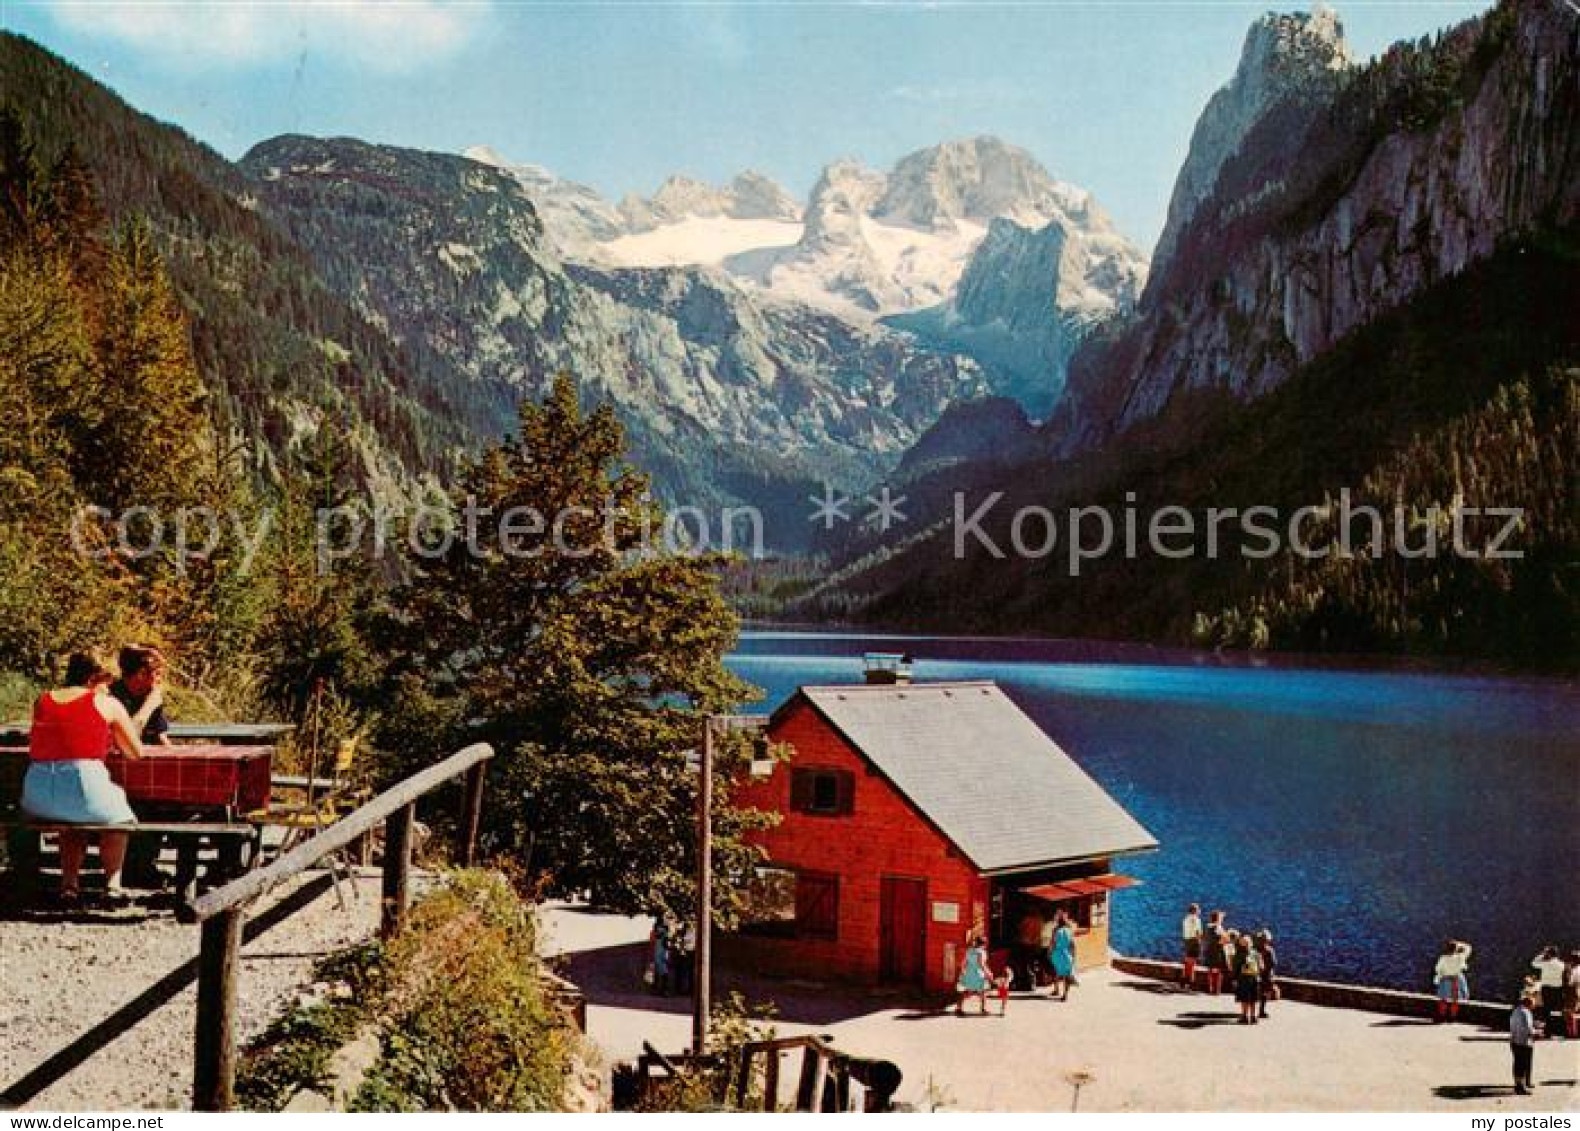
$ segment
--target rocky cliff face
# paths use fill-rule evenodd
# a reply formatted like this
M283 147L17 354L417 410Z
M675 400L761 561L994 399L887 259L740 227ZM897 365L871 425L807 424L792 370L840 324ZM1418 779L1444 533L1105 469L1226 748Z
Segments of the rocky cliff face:
M892 316L884 322L914 334L920 341L977 358L988 371L995 392L1015 398L1034 418L1045 419L1062 394L1069 358L1093 328L1134 308L1145 272L1130 246L1095 209L1089 209L1086 228L1071 230L1057 220L1033 231L1009 219L995 219L974 253L950 301L922 311Z
M314 256L327 279L409 350L436 363L466 394L492 407L503 429L519 397L541 393L557 370L573 372L589 397L610 399L631 431L634 461L653 470L660 489L669 499L704 506L744 503L783 508L813 483L859 486L885 471L953 399L982 392L982 376L969 362L913 348L890 330L852 326L819 311L749 295L722 273L694 268L612 271L563 265L548 245L541 221L516 176L463 158L338 140L281 137L256 147L241 164L259 183L259 203ZM769 532L787 540L804 532L804 515Z
M526 192L543 224L549 242L561 257L575 255L602 242L618 238L625 233L625 217L593 188L560 177L542 166L527 164L512 164L489 147L477 146L465 150L464 156L479 163L495 167L512 176Z
M628 194L618 206L628 233L646 232L663 225L694 218L724 217L742 220L762 219L794 221L800 218L800 207L787 191L763 174L749 170L737 175L728 185L718 187L679 175L668 177L650 199Z
M1486 16L1460 26L1434 44L1398 45L1369 66L1346 72L1334 96L1314 113L1305 93L1268 104L1218 171L1211 191L1187 214L1168 261L1159 261L1140 314L1128 327L1083 351L1072 367L1070 388L1051 425L1063 453L1092 447L1156 413L1180 392L1214 387L1247 399L1270 389L1349 334L1433 283L1454 275L1518 234L1580 219L1580 21L1562 5L1539 0L1508 0ZM1211 165L1209 152L1190 167Z
M1186 158L1174 185L1166 222L1153 255L1155 265L1171 259L1180 231L1213 189L1222 166L1237 153L1250 130L1274 104L1290 100L1313 107L1328 103L1351 63L1341 24L1333 10L1319 4L1310 13L1268 14L1257 20L1248 31L1235 76L1209 100L1195 127Z
M1056 217L1078 221L1084 219L1090 195L1072 185L1056 181L1027 151L987 135L933 146L902 158L887 176L883 193L871 211L874 219L924 229L950 229L963 219L984 223L999 217L1031 224Z

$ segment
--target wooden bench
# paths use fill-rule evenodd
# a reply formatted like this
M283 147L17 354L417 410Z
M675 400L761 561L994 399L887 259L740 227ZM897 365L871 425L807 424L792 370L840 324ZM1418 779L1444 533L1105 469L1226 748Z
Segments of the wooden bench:
M167 836L178 841L177 889L190 894L196 889L198 851L204 839L214 843L215 859L210 871L210 879L216 886L250 869L257 860L261 830L254 825L240 822L170 821L150 821L131 824L71 824L33 820L13 813L0 818L0 833L5 835L10 852L12 869L36 883L40 852L38 837L71 832L98 834L115 832Z

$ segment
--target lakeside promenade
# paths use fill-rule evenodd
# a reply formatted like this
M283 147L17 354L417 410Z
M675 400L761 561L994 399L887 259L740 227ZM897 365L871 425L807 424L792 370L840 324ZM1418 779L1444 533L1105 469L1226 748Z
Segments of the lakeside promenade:
M1080 1111L1260 1111L1431 1110L1526 1113L1580 1110L1580 1042L1544 1041L1537 1046L1534 1096L1513 1095L1506 1033L1475 1024L1436 1025L1424 1020L1290 1002L1275 1003L1272 1018L1254 1027L1239 1026L1232 997L1210 997L1111 969L1087 972L1068 1002L1055 1002L1045 993L1012 995L1007 1017L941 1014L908 1001L794 982L757 979L725 967L715 979L715 1001L739 988L751 1002L774 1001L780 1034L823 1033L851 1053L891 1059L906 1073L898 1100L921 1107L993 1111L1070 1111L1077 1098ZM588 996L588 1033L612 1061L636 1057L645 1038L664 1051L679 1051L690 1042L689 1000L646 994L639 985L647 935L646 922L552 903L543 912L545 950L563 956L566 972Z

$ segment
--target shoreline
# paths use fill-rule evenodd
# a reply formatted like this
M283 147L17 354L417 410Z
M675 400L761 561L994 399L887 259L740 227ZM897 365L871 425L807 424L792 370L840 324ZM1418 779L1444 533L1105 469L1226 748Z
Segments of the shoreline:
M1039 662L1131 662L1125 653L1135 653L1135 662L1148 661L1157 666L1282 671L1340 672L1493 679L1580 688L1580 668L1526 667L1492 659L1368 652L1310 652L1234 649L1199 649L1183 643L1026 633L1008 634L942 630L930 631L904 624L833 621L778 620L740 616L740 639L756 638L853 639L902 642L937 641L1042 647L1065 647L1074 652L1089 651L1097 655L1086 661L1073 657L1066 661L1043 658Z

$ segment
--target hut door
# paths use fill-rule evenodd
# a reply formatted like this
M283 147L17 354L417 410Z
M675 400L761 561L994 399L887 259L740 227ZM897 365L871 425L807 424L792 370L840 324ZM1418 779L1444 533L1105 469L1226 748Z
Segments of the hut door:
M925 928L926 886L923 880L884 876L881 889L881 976L884 981L913 984L922 984L925 970Z

